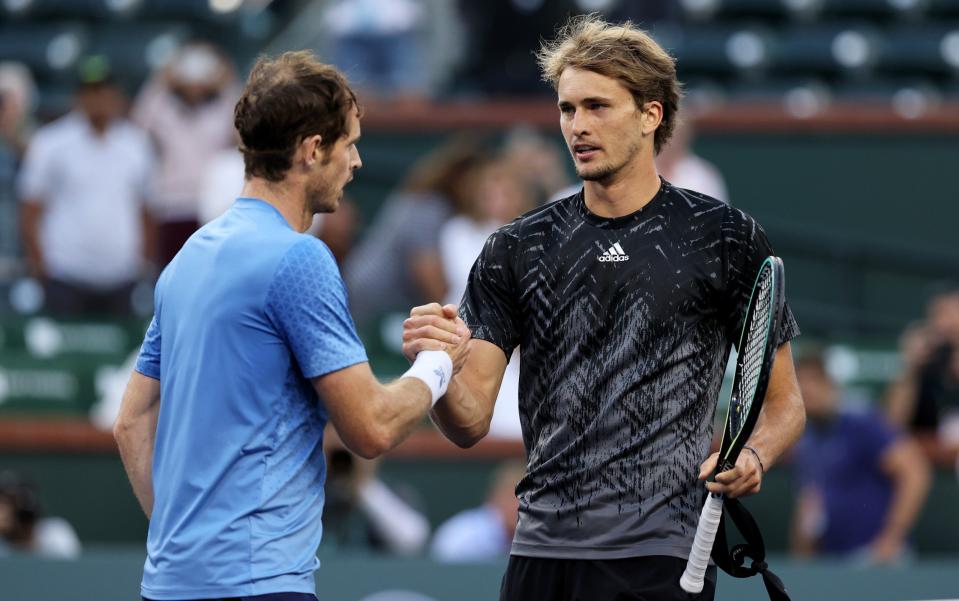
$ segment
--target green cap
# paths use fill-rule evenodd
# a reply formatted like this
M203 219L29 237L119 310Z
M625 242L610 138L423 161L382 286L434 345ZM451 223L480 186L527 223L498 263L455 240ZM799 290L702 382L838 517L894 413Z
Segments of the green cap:
M109 59L103 55L93 55L82 58L79 62L78 67L78 81L80 86L88 86L112 83L113 79Z

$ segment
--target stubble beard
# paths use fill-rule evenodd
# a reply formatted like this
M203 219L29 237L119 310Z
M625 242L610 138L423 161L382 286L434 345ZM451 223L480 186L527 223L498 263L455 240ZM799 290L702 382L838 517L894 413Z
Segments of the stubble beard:
M339 200L342 195L342 190L336 190L334 187L327 184L321 184L307 190L307 199L308 209L311 214L322 214L335 212L338 205Z
M631 143L626 153L624 160L618 164L614 165L608 162L595 167L591 170L585 167L576 169L578 176L585 181L594 181L604 185L608 185L615 181L617 174L619 174L625 166L632 162L641 149L639 143Z

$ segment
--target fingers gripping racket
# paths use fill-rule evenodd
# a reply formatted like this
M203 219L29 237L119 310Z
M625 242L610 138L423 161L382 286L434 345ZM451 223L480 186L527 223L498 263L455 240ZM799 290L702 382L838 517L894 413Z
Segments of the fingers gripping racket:
M713 476L733 467L743 446L749 438L761 410L776 350L782 310L784 302L784 272L782 262L778 257L770 256L765 259L758 272L743 323L743 328L737 348L738 354L734 379L716 469ZM723 495L709 494L703 508L686 568L680 582L683 590L692 593L702 592L704 577L723 510Z

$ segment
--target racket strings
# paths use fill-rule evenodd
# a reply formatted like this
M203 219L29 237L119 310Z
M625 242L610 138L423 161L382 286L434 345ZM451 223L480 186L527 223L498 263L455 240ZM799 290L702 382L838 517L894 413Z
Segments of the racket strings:
M760 277L759 285L744 347L740 349L743 354L741 376L738 381L736 395L738 403L736 409L730 416L731 433L736 434L741 430L743 420L748 413L754 399L756 387L762 370L766 348L766 340L770 316L772 296L772 270L766 267Z

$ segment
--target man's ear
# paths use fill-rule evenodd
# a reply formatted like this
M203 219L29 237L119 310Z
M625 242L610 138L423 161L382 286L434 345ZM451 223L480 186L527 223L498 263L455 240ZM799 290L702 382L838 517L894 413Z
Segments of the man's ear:
M322 137L317 134L305 137L297 150L299 156L297 158L305 162L307 166L311 166L317 161L321 160L322 146Z
M642 108L641 120L642 134L648 135L654 132L660 124L663 118L663 105L658 101L651 101L644 104Z

